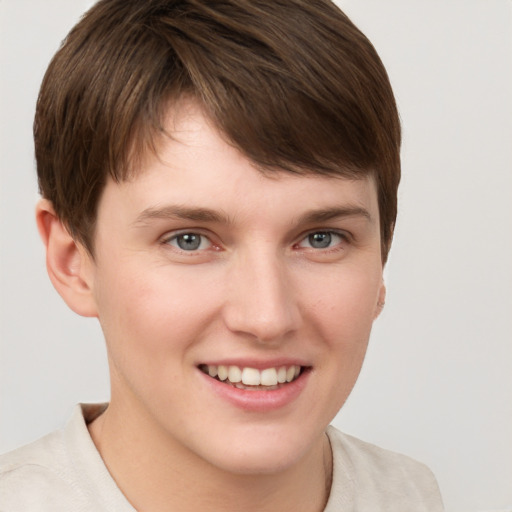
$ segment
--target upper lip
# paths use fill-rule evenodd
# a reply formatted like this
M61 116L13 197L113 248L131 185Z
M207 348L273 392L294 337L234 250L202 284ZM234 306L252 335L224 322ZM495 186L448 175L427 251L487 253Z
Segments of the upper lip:
M298 366L305 367L312 366L303 360L296 358L284 357L282 358L277 358L269 360L237 358L231 359L218 359L206 360L199 363L195 366L207 365L208 366L236 366L242 368L252 368L262 370L269 368L277 368L285 366Z

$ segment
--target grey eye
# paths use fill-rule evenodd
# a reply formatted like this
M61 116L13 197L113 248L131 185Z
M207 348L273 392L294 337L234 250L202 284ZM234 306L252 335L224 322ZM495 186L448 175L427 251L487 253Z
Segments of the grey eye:
M183 233L178 235L177 235L170 240L170 243L175 246L182 250L187 251L194 251L200 249L206 248L209 244L207 238L199 234L195 233Z
M330 246L332 242L332 234L329 232L316 232L308 235L308 239L309 245L313 248L321 249L326 248Z

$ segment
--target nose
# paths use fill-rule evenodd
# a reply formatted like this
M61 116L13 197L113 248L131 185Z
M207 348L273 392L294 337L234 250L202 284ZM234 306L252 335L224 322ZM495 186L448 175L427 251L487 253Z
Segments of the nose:
M261 342L278 342L297 329L300 319L297 294L290 275L290 271L286 268L286 264L270 251L260 251L255 254L245 254L236 259L231 268L227 284L228 293L224 308L224 320L228 328L233 332L247 335Z

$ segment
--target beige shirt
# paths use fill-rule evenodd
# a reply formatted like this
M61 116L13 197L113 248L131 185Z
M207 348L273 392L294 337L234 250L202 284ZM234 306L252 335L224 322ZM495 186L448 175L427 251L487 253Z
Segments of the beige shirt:
M35 442L0 457L0 512L131 512L135 511L116 485L103 462L88 432L87 424L103 411L106 405L83 405L76 408L72 417L64 429L55 432ZM327 431L333 451L333 479L330 496L324 512L439 512L443 508L437 484L430 470L423 465L405 456L387 451L342 433L330 426Z

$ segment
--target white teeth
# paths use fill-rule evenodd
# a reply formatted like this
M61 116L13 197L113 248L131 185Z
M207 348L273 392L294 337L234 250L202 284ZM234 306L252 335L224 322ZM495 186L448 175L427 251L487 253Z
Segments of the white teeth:
M228 380L233 383L237 383L242 381L242 372L239 367L235 366L229 366L228 375Z
M277 377L277 372L275 368L270 368L263 370L261 373L261 384L265 386L273 386L277 385L278 382Z
M270 388L275 388L278 384L282 384L291 382L299 376L302 368L296 364L288 367L284 366L276 368L272 367L261 370L249 367L240 368L234 365L229 366L223 365L204 365L200 368L212 378L217 378L221 381L229 380L230 383L248 386L262 386Z
M261 376L260 372L256 369L252 368L244 368L242 372L242 379L243 384L248 385L259 386L261 382Z
M218 377L221 381L225 381L228 377L228 369L227 367L223 365L219 365L218 368Z
M286 376L287 372L286 367L280 367L277 371L277 379L278 383L285 383L286 381Z

